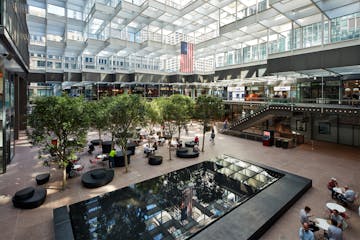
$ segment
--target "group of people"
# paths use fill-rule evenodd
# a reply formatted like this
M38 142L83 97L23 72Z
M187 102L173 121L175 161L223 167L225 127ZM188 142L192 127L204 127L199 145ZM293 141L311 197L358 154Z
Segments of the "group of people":
M343 230L347 228L347 224L345 220L347 217L345 213L341 213L336 209L330 210L329 219L330 224L327 230L324 235L327 239L332 240L343 240ZM342 205L346 206L351 203L355 203L354 202L356 198L356 193L346 185L342 189L339 185L336 178L332 177L328 183L327 187L331 193L331 197L339 201ZM299 230L299 236L300 240L311 240L315 239L313 233L319 230L315 222L310 220L311 214L310 215L311 208L305 205L305 208L300 210L300 218L301 226Z
M150 148L150 144L148 144L148 143L144 145L144 152L146 155L148 157L155 152L158 148L157 142L155 141Z
M317 227L315 222L310 220L311 214L310 215L311 208L307 206L305 206L305 208L300 210L300 220L301 226L299 230L299 239L302 240L315 240L314 232L318 231L320 227ZM325 234L324 234L327 239L332 240L342 240L343 238L342 230L343 224L344 223L343 219L338 212L339 211L333 210L330 216L330 220L331 224L329 226Z
M347 206L350 204L354 203L355 199L356 199L356 195L355 191L349 188L350 187L346 185L342 188L340 188L336 179L337 178L332 177L328 183L327 188L331 191L331 195L333 199L335 199L339 200L342 205Z

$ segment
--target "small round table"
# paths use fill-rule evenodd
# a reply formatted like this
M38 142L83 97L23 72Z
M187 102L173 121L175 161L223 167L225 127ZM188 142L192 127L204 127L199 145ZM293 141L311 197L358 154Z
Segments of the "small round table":
M316 218L314 219L315 221L316 226L325 231L327 231L329 226L330 226L329 222L330 221L322 218Z
M330 203L326 203L326 207L331 210L336 210L340 213L342 213L346 212L346 209L342 206L336 203L332 203L328 202Z
M334 187L333 190L334 191L339 194L343 194L344 193L344 189L340 187Z

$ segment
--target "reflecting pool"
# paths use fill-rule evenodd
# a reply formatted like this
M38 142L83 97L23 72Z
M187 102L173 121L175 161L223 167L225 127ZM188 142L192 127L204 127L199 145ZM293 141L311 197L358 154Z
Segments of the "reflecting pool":
M282 174L223 154L214 159L185 168L111 192L80 202L70 205L70 215L75 239L120 239L129 240L152 239L156 240L165 239L187 239L214 221L241 204L272 183L281 178Z

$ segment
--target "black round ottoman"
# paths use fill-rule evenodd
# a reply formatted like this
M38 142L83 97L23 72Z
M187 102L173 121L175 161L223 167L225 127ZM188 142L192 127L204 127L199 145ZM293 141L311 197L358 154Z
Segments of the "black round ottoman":
M153 155L155 156L150 156L148 160L148 163L151 165L160 165L162 163L163 157L158 155Z
M176 153L185 153L189 151L189 148L183 147L179 147L181 148L177 148Z
M107 184L113 180L114 175L114 171L111 169L99 168L101 169L96 169L89 171L82 175L82 180L81 180L84 187L89 188L95 188L103 186Z
M48 182L50 177L50 173L42 173L44 174L40 174L36 176L36 181L38 185L40 185L44 184Z
M32 187L27 187L15 193L14 198L13 196L12 200L14 207L24 209L30 209L38 207L43 204L46 198L46 196L47 192L45 188L41 187L36 188L36 189Z
M185 143L185 147L190 147L192 148L197 144L193 141L188 141L186 142Z
M195 152L191 149L187 150L189 151L183 152L178 152L177 150L176 155L176 156L180 158L195 158L199 156L199 152Z
M112 142L110 141L105 141L103 142L102 143L102 153L110 153L112 145Z
M102 140L100 139L93 139L95 140L91 140L90 143L95 146L99 146L101 144Z

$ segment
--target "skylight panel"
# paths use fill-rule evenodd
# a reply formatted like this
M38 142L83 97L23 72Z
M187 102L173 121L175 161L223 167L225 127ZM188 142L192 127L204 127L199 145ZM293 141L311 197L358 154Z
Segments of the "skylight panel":
M61 16L65 16L65 9L63 7L59 7L54 5L48 4L48 13L49 13Z
M248 7L255 5L256 5L257 0L240 0L240 2Z

